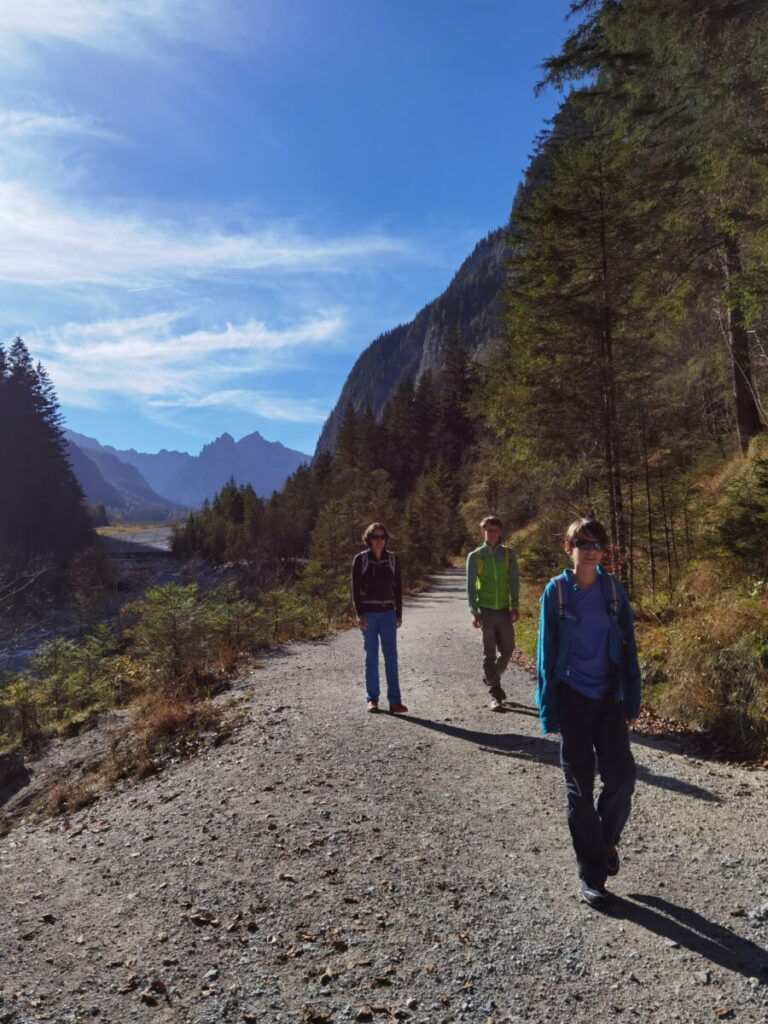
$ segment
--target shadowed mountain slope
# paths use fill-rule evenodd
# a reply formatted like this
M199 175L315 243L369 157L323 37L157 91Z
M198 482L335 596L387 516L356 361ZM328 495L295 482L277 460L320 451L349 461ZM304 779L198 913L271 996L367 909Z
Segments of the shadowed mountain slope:
M428 370L437 378L442 366L442 354L451 329L457 328L463 344L472 358L483 363L495 349L500 336L500 293L506 274L507 244L505 227L489 233L464 262L443 294L421 310L413 320L381 335L362 352L349 374L336 404L325 424L317 445L316 454L333 451L340 422L349 404L359 414L369 405L378 418L403 377L415 381Z

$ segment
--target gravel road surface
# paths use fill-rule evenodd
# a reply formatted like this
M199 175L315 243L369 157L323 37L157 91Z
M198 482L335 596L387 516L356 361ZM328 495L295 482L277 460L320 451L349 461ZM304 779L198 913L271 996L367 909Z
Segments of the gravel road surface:
M0 841L0 894L6 923L0 936L0 1022L281 1022L409 1021L420 1024L542 1022L765 1022L768 1018L768 876L766 773L689 760L663 739L635 736L639 781L610 913L595 912L581 902L564 813L564 797L555 741L539 735L529 676L513 668L504 679L511 704L506 714L491 714L481 680L481 641L465 607L462 574L454 570L436 575L432 589L407 603L399 637L403 699L412 711L407 717L365 713L360 636L356 630L274 651L233 692L247 710L246 721L227 741L140 784L125 787L69 818L24 825Z

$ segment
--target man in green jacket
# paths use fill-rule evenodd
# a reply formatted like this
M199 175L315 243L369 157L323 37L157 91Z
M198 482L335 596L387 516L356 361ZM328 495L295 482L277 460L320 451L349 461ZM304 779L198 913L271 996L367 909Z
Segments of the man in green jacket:
M468 603L474 627L482 630L484 654L483 665L485 681L491 696L491 710L502 713L506 695L501 686L501 676L508 664L514 649L514 624L519 618L519 580L516 555L511 548L500 543L503 525L498 516L488 515L480 523L484 543L468 555L466 572Z

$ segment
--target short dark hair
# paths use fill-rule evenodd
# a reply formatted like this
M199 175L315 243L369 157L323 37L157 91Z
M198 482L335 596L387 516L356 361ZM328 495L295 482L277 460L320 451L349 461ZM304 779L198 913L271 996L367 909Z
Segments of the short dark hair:
M369 547L371 546L371 534L378 530L382 531L385 535L385 544L389 539L389 535L387 529L382 523L374 522L367 527L362 537L363 542Z
M498 516L492 514L484 516L480 523L480 528L485 529L489 525L494 525L503 530L503 524L501 520Z
M572 522L568 527L565 534L565 543L572 544L575 539L593 540L599 542L603 547L607 549L609 545L609 539L606 531L602 524L594 517L582 517Z

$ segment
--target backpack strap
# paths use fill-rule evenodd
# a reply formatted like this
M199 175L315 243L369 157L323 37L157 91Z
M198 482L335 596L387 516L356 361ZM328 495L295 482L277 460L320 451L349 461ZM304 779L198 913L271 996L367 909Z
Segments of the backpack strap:
M362 556L361 565L361 576L366 574L369 564L369 552L366 550L361 552ZM395 553L387 551L387 563L393 575L395 574Z
M601 574L601 583L604 595L607 585L610 589L610 598L607 602L607 610L609 614L618 617L620 606L615 575L604 570ZM565 595L563 574L553 578L556 584L558 604L558 618L562 620L565 616Z
M619 604L617 588L615 576L605 570L604 575L607 579L610 585L611 598L608 602L608 611L610 615L618 616L619 612Z

